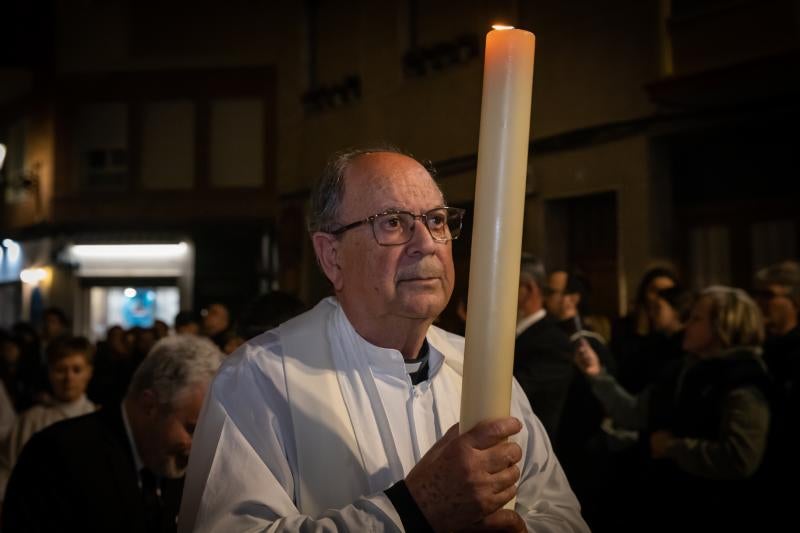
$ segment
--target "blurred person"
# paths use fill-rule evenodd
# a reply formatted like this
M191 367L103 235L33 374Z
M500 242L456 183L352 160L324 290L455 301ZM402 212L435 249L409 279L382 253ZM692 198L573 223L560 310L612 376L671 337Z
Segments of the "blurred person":
M48 344L48 374L52 392L52 400L43 405L35 405L20 415L10 433L0 456L0 491L4 490L7 479L23 447L34 434L59 421L93 412L97 408L86 396L87 387L92 375L92 360L94 353L94 348L85 337L61 337Z
M245 343L245 339L241 336L234 330L228 330L225 334L222 351L225 355L229 355L233 353L240 346Z
M8 390L4 380L0 380L0 443L6 440L16 421L16 412L12 398L8 393ZM5 349L5 343L10 339L10 335L4 330L0 329L0 369L3 369L2 360L6 358Z
M568 336L558 326L544 308L543 302L547 279L543 263L530 254L523 254L521 263L518 298L517 323L517 335L515 344L514 375L529 399L532 407L546 429L554 447L558 451L558 427L574 373L572 361L572 347Z
M137 364L143 360L147 355L158 340L158 334L154 328L135 327L131 329L133 333L132 355Z
M174 327L176 334L187 334L198 335L201 331L201 318L198 314L191 310L182 310L175 316Z
M19 399L25 404L16 406L18 413L34 404L47 399L49 386L47 375L46 355L44 358L42 352L43 342L36 328L28 322L18 322L12 325L11 332L14 339L20 350L20 357L16 364L15 374L18 386L25 392L19 398L9 389L11 395L15 402Z
M156 340L163 338L169 335L169 327L167 323L162 320L158 319L154 321L152 328L155 332Z
M136 371L122 405L105 406L95 413L55 424L33 436L23 450L9 481L2 521L2 532L109 531L125 533L175 532L177 515L194 427L210 381L221 361L222 355L210 340L181 334L159 340Z
M227 306L221 303L217 302L211 304L204 309L202 313L202 334L210 338L218 346L223 350L226 339L226 334L231 328L231 321L230 312Z
M764 314L768 337L765 343L765 361L784 390L788 393L797 385L798 370L800 369L800 324L798 319L800 315L800 263L793 261L785 261L760 270L756 276L756 298Z
M31 371L36 369L37 357L33 357L33 366L26 366L24 358L24 342L18 335L4 334L0 336L0 379L15 411L22 412L33 404L34 385L31 381Z
M760 356L760 349L764 336L763 320L758 307L743 290L714 285L704 290L694 304L685 329L683 347L688 355L670 372L636 396L629 394L604 369L598 357L587 343L582 344L575 361L591 380L593 390L614 420L622 426L642 430L642 443L657 462L648 467L649 479L632 490L641 497L633 505L659 522L641 527L670 529L684 523L686 515L693 517L693 527L761 529L756 526L767 512L759 504L770 504L767 494L774 494L757 476L767 449L770 421L771 382ZM684 513L676 516L675 509Z
M42 319L42 333L41 338L45 346L54 340L70 335L70 322L66 314L61 308L55 307L49 307L43 310Z
M94 361L93 377L89 384L88 395L92 401L100 405L118 404L124 395L137 364L133 356L133 347L125 330L120 325L113 325L107 330L105 339L98 342Z
M648 315L651 331L641 342L638 352L619 362L617 376L620 383L625 389L634 394L640 392L648 385L656 381L663 372L675 361L683 358L683 334L686 320L689 314L693 299L693 294L679 286L674 286L669 288L658 290L648 304Z
M14 409L13 403L7 393L5 386L0 383L0 442L6 441L16 422L17 415Z
M586 328L582 317L588 312L588 281L576 270L554 269L547 275L543 302L548 314L552 316L556 327L566 335L570 351L569 356L571 376L562 411L555 448L573 487L582 504L585 517L590 526L602 528L606 526L606 500L608 496L610 482L615 476L614 465L609 459L609 449L603 423L606 414L602 405L592 392L588 379L574 366L573 360L576 347L582 342L588 342L599 355L607 368L615 369L613 356L606 347L603 337Z
M558 322L559 327L568 334L571 341L575 347L581 339L585 339L600 356L604 364L613 374L616 370L616 362L612 354L606 345L606 340L600 335L588 329L582 317L588 313L588 283L584 276L575 270L568 271L563 269L550 271L547 280L547 295L544 301L545 308Z
M71 336L70 327L70 321L64 310L58 307L51 306L44 309L42 313L40 364L42 369L47 368L47 349L50 344L59 339ZM47 400L44 396L40 401Z
M798 319L800 312L800 264L796 261L783 261L759 270L756 275L756 298L765 316L768 337L764 345L764 360L776 382L779 395L777 409L773 409L773 433L778 444L775 454L775 462L782 469L786 481L794 481L800 474L800 458L797 453L800 443L800 325ZM788 497L785 502L788 509L793 503Z
M655 300L658 291L671 288L681 284L677 273L673 267L665 264L652 267L645 271L638 285L632 307L628 314L614 321L609 346L620 367L626 365L629 359L641 353L643 346L654 329L651 320L650 307Z
M464 339L431 325L452 296L454 276L451 241L460 233L463 210L448 207L429 170L415 159L388 148L346 151L332 158L313 192L309 231L318 262L336 292L313 309L251 340L227 360L215 379L198 428L190 462L180 522L181 531L230 531L263 529L273 531L456 531L470 528L521 531L528 527L563 531L586 530L577 503L542 426L517 383L513 385L511 417L483 421L459 434L458 424ZM516 494L514 510L502 508Z

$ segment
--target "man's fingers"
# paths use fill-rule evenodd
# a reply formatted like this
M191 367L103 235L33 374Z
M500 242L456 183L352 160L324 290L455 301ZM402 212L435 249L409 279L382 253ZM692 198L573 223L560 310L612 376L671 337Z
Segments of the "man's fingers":
M500 494L509 489L516 490L515 485L520 478L520 469L515 465L514 465L506 469L491 476L491 482L494 494Z
M488 450L485 451L486 455L486 471L491 474L499 472L519 462L522 458L522 451L519 445L513 442L503 442Z
M463 435L473 447L480 450L484 450L492 447L499 443L504 441L511 436L520 432L522 428L522 424L518 419L511 417L481 421L473 428Z
M459 424L457 423L450 427L446 433L437 441L434 444L431 448L428 453L436 454L439 449L440 449L459 437Z

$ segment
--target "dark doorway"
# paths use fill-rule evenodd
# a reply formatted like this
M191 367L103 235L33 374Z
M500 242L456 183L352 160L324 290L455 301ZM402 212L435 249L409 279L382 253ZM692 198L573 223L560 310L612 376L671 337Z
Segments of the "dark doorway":
M616 192L611 191L561 199L547 200L545 204L546 251L545 261L548 269L576 268L583 272L590 284L591 292L588 304L590 313L603 315L609 318L617 317L619 310L618 250L618 225Z

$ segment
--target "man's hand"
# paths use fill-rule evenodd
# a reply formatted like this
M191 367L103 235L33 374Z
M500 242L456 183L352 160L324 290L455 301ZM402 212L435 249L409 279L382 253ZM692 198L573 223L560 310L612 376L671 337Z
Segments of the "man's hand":
M676 439L670 431L659 430L652 433L650 437L651 456L655 459L666 458L668 449L675 443Z
M579 369L585 374L589 376L595 376L599 374L602 368L599 358L597 354L585 339L581 338L575 352L575 362Z
M510 417L479 422L473 429L461 435L456 423L422 458L405 479L406 486L433 529L438 532L447 532L473 529L485 531L525 531L525 526L521 518L513 511L501 508L516 495L516 482L520 476L520 470L516 465L522 458L521 448L515 443L507 442L507 438L521 431L522 423L515 418Z

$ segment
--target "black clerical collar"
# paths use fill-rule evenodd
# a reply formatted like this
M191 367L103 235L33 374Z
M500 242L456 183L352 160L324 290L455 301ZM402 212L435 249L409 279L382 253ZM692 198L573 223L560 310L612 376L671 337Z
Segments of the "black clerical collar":
M429 357L430 350L427 339L425 339L416 359L404 359L410 377L413 385L416 385L428 379Z

